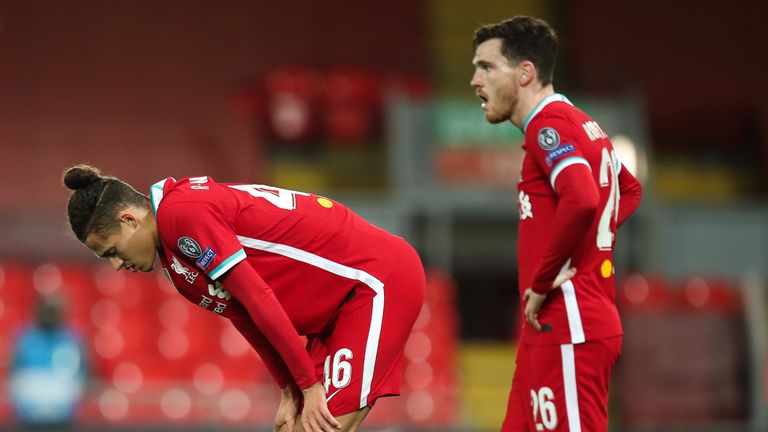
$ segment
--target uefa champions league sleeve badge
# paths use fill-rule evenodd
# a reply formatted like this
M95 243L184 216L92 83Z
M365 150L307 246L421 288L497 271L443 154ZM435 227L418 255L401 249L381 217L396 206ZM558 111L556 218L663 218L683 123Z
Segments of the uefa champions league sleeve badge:
M560 143L560 137L557 131L553 128L549 127L545 127L540 130L538 134L538 143L541 148L546 151L550 151L558 147Z

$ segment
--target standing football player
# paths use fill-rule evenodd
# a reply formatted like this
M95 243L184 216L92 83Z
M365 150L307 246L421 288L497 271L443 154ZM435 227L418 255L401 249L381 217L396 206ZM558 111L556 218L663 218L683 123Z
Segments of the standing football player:
M518 190L520 219L518 243L519 287L524 321L503 431L607 431L607 406L610 375L621 353L622 329L615 303L613 248L617 229L640 204L641 185L618 160L610 140L597 123L553 89L553 72L557 51L557 38L552 28L542 20L525 16L518 16L499 23L482 26L474 34L474 74L471 85L481 100L486 119L493 124L508 121L523 131L525 153ZM562 283L561 272L571 278Z
M209 177L169 178L152 185L149 198L118 179L101 175L98 169L84 164L67 169L62 182L73 191L68 204L69 222L77 238L98 256L109 261L116 270L151 271L158 255L164 272L184 297L203 308L229 319L259 354L283 392L274 423L274 431L324 432L356 430L379 397L398 395L403 348L424 300L425 278L420 258L406 241L372 225L338 202L316 195L261 185L217 183ZM306 335L308 342L305 348L299 336Z

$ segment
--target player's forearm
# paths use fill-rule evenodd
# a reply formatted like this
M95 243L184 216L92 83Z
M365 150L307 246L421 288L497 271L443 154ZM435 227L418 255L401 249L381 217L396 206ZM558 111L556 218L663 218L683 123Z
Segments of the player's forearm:
M263 281L259 275L246 263L241 263L230 270L225 276L224 285L240 303L244 306L257 329L261 332L269 343L278 353L289 369L297 385L303 389L308 387L319 381L319 377L309 356L301 342L299 335L272 291Z
M290 388L293 381L291 373L287 366L278 353L269 343L250 320L238 319L233 319L231 322L255 350L264 363L268 371L280 388Z
M561 270L563 265L573 254L581 241L584 232L588 230L594 218L596 207L592 206L576 206L565 204L558 207L547 246L537 267L531 288L539 294L544 294L551 290L553 282Z
M550 234L547 240L547 244L535 271L531 288L539 294L544 294L551 290L553 282L567 260L573 255L583 238L584 233L588 231L593 221L598 208L599 196L588 169L581 167L571 167L563 172L558 180L557 190L559 199L555 215L552 221Z

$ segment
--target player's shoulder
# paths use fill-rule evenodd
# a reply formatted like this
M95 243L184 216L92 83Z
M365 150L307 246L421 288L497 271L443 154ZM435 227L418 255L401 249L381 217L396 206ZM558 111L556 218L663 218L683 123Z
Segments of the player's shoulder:
M567 141L569 142L574 141L576 132L575 124L569 116L561 112L547 110L541 112L531 120L526 129L525 137L530 146L540 147L542 150L548 151L558 147L561 142Z
M561 102L557 102L548 105L531 120L527 127L526 131L535 134L542 128L546 127L568 129L578 124L580 111L571 105Z
M202 203L216 199L220 199L222 191L222 184L216 182L211 178L207 176L189 177L175 181L164 188L164 193L162 199L161 207L168 207L173 203L181 203L185 202L191 205L195 203Z
M210 220L211 217L218 217L217 202L208 194L200 193L196 194L187 190L170 190L159 204L156 211L156 220L161 233L172 233L179 229L186 229L199 223L203 223Z

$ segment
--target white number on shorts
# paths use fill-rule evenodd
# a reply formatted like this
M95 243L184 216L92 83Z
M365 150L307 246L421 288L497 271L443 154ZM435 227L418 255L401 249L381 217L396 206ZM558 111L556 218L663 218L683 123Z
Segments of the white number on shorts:
M554 392L548 387L543 387L537 391L531 388L531 395L534 421L537 431L554 430L557 426L557 417L556 408L554 402ZM541 421L539 422L539 416Z
M250 185L233 185L229 187L247 192L248 193L255 197L265 199L277 207L284 210L294 210L296 207L295 195L307 196L307 193L278 188L270 186L252 184Z
M351 381L352 368L350 363L346 360L354 358L352 351L346 348L343 348L338 350L333 357L333 363L331 369L331 357L329 354L326 358L324 366L324 385L327 393L332 383L334 388L339 389L347 386Z

